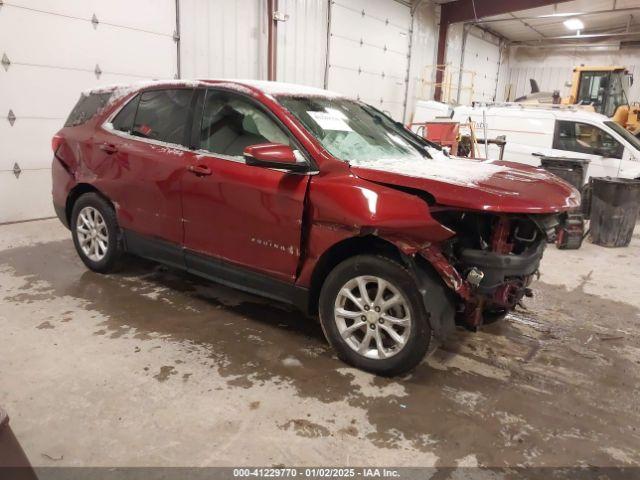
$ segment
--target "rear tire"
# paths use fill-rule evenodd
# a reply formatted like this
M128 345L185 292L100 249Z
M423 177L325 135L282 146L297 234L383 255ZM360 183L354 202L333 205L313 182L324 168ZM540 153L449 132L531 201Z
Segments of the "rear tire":
M346 260L335 267L327 277L320 293L319 308L321 325L328 341L343 361L357 368L381 375L392 376L407 372L419 364L428 350L432 334L429 318L414 278L408 270L398 262L384 256L360 255Z
M99 194L91 192L80 196L75 203L72 212L70 224L74 244L77 252L83 262L90 270L100 273L108 273L114 271L117 267L124 250L122 244L121 236L115 212L111 204Z

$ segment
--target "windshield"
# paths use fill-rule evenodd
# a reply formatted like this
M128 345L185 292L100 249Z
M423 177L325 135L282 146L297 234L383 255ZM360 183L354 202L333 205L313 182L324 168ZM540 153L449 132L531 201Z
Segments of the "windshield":
M603 123L609 127L624 138L636 151L640 152L640 139L632 134L627 130L617 123L612 121L606 121Z
M374 108L356 101L343 98L303 97L279 97L280 103L292 113L320 142L327 151L337 158L353 164L361 162L381 161L393 159L414 160L423 161L425 157L429 158L439 153L430 143L423 140L408 131L402 126Z

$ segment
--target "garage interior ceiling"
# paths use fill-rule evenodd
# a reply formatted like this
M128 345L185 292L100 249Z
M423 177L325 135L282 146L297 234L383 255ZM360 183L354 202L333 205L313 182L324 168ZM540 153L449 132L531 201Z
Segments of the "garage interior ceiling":
M640 5L638 0L575 0L542 7L488 17L470 22L497 34L513 44L528 44L548 46L563 44L591 44L601 41L637 44L640 40ZM578 33L567 29L563 22L570 18L578 18L584 23L584 29Z

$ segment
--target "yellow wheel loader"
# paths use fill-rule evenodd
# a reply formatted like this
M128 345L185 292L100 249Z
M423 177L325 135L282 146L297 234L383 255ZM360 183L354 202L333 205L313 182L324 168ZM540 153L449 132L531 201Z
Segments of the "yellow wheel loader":
M633 77L625 67L617 66L596 67L590 66L574 66L570 93L568 97L561 99L558 91L552 93L540 92L534 79L531 79L532 94L516 99L515 102L530 103L560 103L566 105L576 105L606 115L636 136L640 136L640 104L636 102L630 103L628 96L628 89L633 83Z

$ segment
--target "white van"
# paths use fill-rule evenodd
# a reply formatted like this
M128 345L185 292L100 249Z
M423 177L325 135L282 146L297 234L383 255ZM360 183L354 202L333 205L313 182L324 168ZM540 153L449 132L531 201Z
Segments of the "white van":
M486 129L482 118L486 119L487 138L494 138L502 135L506 137L504 160L539 166L541 156L561 157L587 159L590 161L586 176L605 176L629 178L640 178L640 140L622 127L605 116L573 107L553 106L535 107L518 104L499 104L473 107L465 106L450 107L434 101L417 101L413 123L418 123L450 119L457 122L468 123L470 118L473 123L476 136L482 138Z

